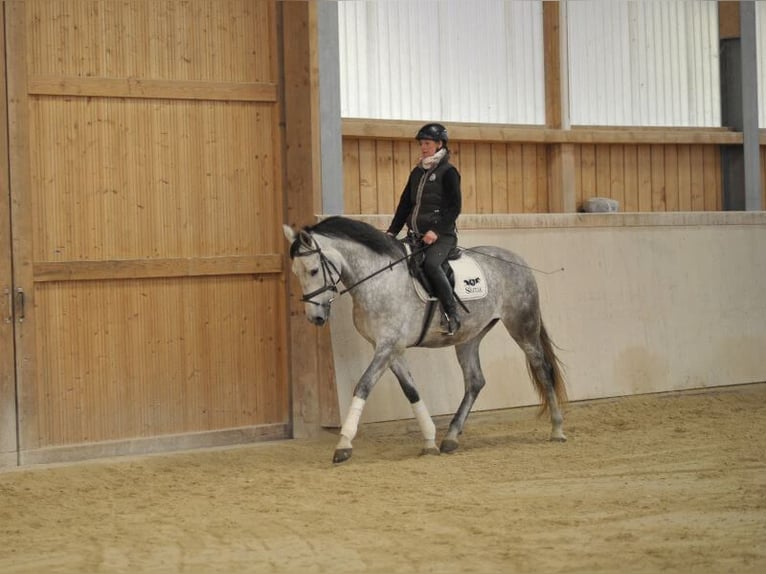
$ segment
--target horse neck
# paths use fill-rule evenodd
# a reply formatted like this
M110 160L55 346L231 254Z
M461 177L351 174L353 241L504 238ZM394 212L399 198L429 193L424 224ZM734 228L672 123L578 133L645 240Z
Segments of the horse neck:
M381 255L360 244L348 240L322 236L320 246L323 250L328 249L334 250L341 257L341 280L346 287L353 285L391 264L396 259L389 255ZM403 261L390 269L398 275L401 270L396 268L406 269L406 265ZM387 270L382 276L395 276Z

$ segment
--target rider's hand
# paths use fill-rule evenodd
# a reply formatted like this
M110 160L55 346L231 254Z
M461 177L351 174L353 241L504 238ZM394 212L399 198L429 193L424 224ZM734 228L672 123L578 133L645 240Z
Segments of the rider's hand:
M434 231L430 230L423 236L423 241L426 245L430 245L432 244L438 240L438 236Z

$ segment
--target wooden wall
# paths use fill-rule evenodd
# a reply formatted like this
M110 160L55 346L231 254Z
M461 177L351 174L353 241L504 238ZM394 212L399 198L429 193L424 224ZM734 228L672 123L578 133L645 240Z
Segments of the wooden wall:
M608 197L619 201L621 211L628 212L686 211L720 211L722 194L719 145L661 144L630 145L616 144L580 144L575 149L576 164L576 206L580 208L584 200L593 197Z
M453 162L461 172L464 202L463 213L544 213L560 211L561 182L556 182L555 157L564 147L570 156L571 168L567 176L571 187L573 211L580 209L584 200L593 197L609 197L619 201L621 212L716 211L722 209L721 157L720 146L741 143L741 134L725 130L582 129L564 130L457 124L448 127L451 135L450 146ZM419 148L412 138L417 130L417 122L392 122L368 120L343 120L344 199L346 214L392 213L411 169L419 156ZM762 197L766 200L766 179L762 177ZM766 146L762 146L761 158L766 157Z
M56 447L188 433L204 434L245 427L265 436L288 436L290 432L285 286L279 81L276 2L243 0L143 1L26 0L6 2L11 145L10 149L14 279L26 295L24 318L16 324L21 460L33 460L37 453Z
M464 143L450 144L453 162L461 173L464 213L478 213L547 212L548 202L546 181L546 146L535 144L502 144ZM346 214L393 213L411 170L420 154L417 142L344 138L343 147L344 185L344 201Z

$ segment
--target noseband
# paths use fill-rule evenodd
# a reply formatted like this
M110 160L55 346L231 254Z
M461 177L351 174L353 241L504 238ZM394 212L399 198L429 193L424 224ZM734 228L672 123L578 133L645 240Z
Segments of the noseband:
M301 234L299 241L302 246L309 249L302 251L296 250L292 257L304 257L316 254L319 255L324 284L323 286L309 293L304 293L301 299L302 302L316 305L329 307L336 297L331 298L327 303L324 304L311 300L316 296L328 291L338 293L337 286L341 279L340 273L335 265L324 254L316 241L309 234ZM303 237L308 237L313 245L309 244ZM335 278L332 277L334 272Z

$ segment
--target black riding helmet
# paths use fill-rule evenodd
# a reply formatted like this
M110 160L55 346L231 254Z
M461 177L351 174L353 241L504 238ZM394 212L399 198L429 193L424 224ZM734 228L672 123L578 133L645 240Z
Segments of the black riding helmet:
M421 127L415 138L417 141L424 140L431 140L437 142L442 142L446 145L448 141L448 136L446 127L438 123L429 123Z

